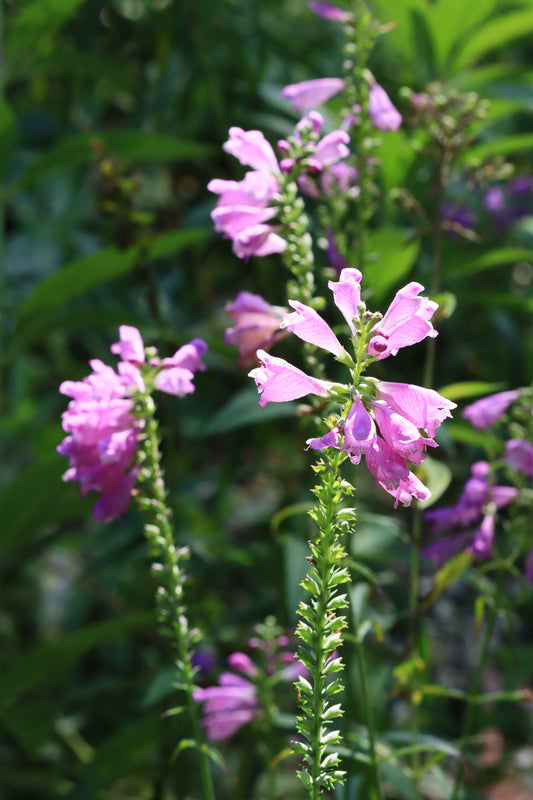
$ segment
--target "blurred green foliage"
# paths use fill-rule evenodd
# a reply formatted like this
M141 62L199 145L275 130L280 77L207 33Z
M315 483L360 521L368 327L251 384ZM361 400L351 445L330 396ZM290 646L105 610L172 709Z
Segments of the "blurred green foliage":
M235 352L223 344L224 306L241 288L260 293L273 303L284 304L282 267L275 257L240 262L212 230L209 213L214 203L205 186L211 177L240 177L241 171L221 149L230 125L262 129L272 141L293 129L295 117L278 93L283 84L340 73L340 32L311 15L301 0L7 0L4 6L0 154L3 188L1 403L0 434L2 445L0 565L3 587L0 615L0 800L23 800L30 797L108 800L193 797L199 786L194 753L186 750L170 762L178 739L187 735L186 720L161 713L179 701L168 677L168 645L158 637L153 616L153 591L140 519L132 512L113 524L97 526L75 485L61 483L64 462L55 452L65 400L57 391L61 381L85 376L89 357L106 359L119 324L134 324L166 356L195 335L209 341L208 371L198 376L192 399L159 398L165 463L179 542L191 548L189 603L192 622L201 627L222 668L227 652L244 647L254 625L272 612L288 630L294 626L299 581L305 568L311 457L302 448L309 427L290 407L261 410L245 376L235 365ZM470 203L478 221L474 240L451 236L443 241L442 289L450 298L450 316L442 322L437 345L436 384L460 400L497 388L528 385L533 361L533 224L530 216L503 234L491 228L478 195L469 191L468 168L486 156L505 156L520 173L532 173L531 99L533 10L530 0L394 0L376 0L377 19L395 25L379 41L370 66L402 111L401 86L420 93L431 80L485 96L493 105L457 159L445 200ZM401 701L390 693L405 621L408 514L390 515L390 499L374 493L367 475L356 476L362 527L352 554L370 582L356 601L376 623L369 650L379 728L401 726ZM405 278L430 283L433 253L422 222L408 207L391 201L389 192L402 186L430 216L436 205L430 165L423 155L424 132L407 126L384 137L379 152L382 199L370 238L379 258L366 277L372 309L387 303ZM459 588L429 621L427 668L460 677L471 631L459 626L453 611L472 602L468 589ZM436 484L458 486L479 450L479 438L458 418L443 431L438 459L449 464L447 473L435 469ZM523 660L501 651L498 670L517 687L533 677L520 638L530 636L531 593L511 583L510 627ZM422 706L423 729L444 737L457 734L455 701L432 700ZM499 710L487 709L483 722L502 726L514 747L531 735L531 723L518 707L509 726ZM422 383L421 348L387 363L387 379ZM413 797L411 783L391 762L388 767L399 797ZM280 796L296 797L291 762L281 767ZM231 776L219 771L220 797L233 797ZM231 771L242 769L231 746L223 752ZM442 636L452 650L432 656L432 644ZM363 797L364 785L354 779L345 797ZM252 774L247 797L262 795ZM246 757L253 758L253 741L240 740Z

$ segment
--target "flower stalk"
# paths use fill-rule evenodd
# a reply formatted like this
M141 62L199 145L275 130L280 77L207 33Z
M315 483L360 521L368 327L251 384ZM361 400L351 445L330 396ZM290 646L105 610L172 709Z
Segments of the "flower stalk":
M138 396L136 414L146 422L142 445L137 459L140 465L137 505L150 517L144 528L153 561L152 570L157 581L156 602L160 632L166 637L171 639L181 680L178 686L184 690L195 743L198 749L204 796L207 800L216 800L208 758L208 749L199 720L199 709L193 697L194 685L194 668L191 661L192 648L199 641L199 632L189 626L184 598L184 590L186 579L185 565L189 557L189 549L176 547L173 534L172 513L167 503L167 495L161 463L161 455L157 421L154 415L156 405L149 394ZM177 751L185 745L182 741ZM186 742L187 747L194 742Z

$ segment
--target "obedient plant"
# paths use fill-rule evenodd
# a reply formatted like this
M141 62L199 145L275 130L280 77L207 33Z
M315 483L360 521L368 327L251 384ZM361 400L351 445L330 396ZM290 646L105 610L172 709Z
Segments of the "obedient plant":
M119 341L110 348L119 358L117 371L98 360L90 361L92 373L80 382L64 381L59 390L72 399L63 417L63 426L68 435L58 447L60 454L69 457L70 466L63 479L79 482L82 494L94 490L102 493L92 512L99 520L108 521L125 512L133 495L148 519L144 528L153 561L152 569L158 584L156 596L159 626L162 634L170 638L175 655L180 687L184 689L199 755L205 798L213 800L214 793L208 762L208 751L203 739L193 694L194 673L192 653L199 640L199 632L189 627L184 599L185 570L189 550L175 546L171 514L167 502L153 392L157 390L180 397L194 392L193 373L206 368L200 360L208 347L203 340L194 339L167 358L159 358L156 348L145 348L140 332L132 326L120 326Z
M302 642L298 656L309 672L309 678L300 677L297 684L301 710L297 727L304 740L294 747L304 758L300 775L312 798L318 798L323 789L332 787L344 778L336 748L340 741L339 731L330 728L332 721L342 713L341 705L331 700L343 688L338 676L343 664L336 650L341 646L347 600L341 589L348 579L342 537L354 521L354 510L343 509L343 498L354 491L349 482L342 479L339 470L344 459L358 465L363 457L376 482L394 497L397 504L410 505L412 498L426 499L430 492L410 468L422 462L427 447L435 447L434 435L441 422L450 415L454 404L434 391L411 385L378 380L364 374L371 364L397 354L400 349L436 335L431 319L438 305L419 294L424 287L413 282L399 291L384 316L368 311L361 299L361 272L349 268L342 271L338 281L329 281L335 304L344 318L350 333L351 347L346 349L326 321L311 307L297 301L288 301L294 311L284 316L281 326L305 342L328 351L348 370L347 383L340 383L316 378L281 358L259 351L260 366L250 372L260 394L260 405L297 399L312 393L322 399L327 410L327 433L307 441L308 448L322 451L324 456L314 469L321 480L315 488L316 504L311 513L319 528L319 536L311 545L312 568L303 583L311 597L299 607L300 621L297 631ZM371 724L367 719L371 741L371 757L378 796L379 780Z

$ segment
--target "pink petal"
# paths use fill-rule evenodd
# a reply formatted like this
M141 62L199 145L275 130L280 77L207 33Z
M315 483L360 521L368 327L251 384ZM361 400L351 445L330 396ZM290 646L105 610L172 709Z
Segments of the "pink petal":
M284 316L280 326L282 328L286 328L304 341L322 348L339 357L346 353L344 349L330 327L314 309L298 301L289 300L289 304L295 311Z

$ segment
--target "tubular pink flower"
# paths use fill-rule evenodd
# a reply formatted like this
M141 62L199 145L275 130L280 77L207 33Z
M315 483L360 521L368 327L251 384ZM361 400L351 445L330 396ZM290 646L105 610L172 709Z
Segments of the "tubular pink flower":
M438 445L431 439L421 435L417 426L405 417L392 409L383 400L371 401L372 411L384 439L395 452L414 464L419 465L424 458L426 446L436 447Z
M179 348L172 357L161 359L160 366L164 368L181 368L192 372L201 371L205 371L206 367L201 360L208 348L207 344L203 339L195 338L188 343Z
M461 416L468 420L473 427L482 430L488 428L499 420L506 412L511 405L518 400L523 391L522 389L517 389L489 395L465 407L461 412Z
M219 678L219 686L197 689L193 693L193 697L196 702L204 704L204 717L202 723L206 730L209 741L219 741L228 739L242 727L252 721L260 712L256 689L253 683L233 673L222 673Z
M253 255L262 256L283 252L288 244L283 238L272 231L271 227L265 224L256 224L237 233L233 240L233 250L237 257L246 259Z
M369 115L375 127L382 131L397 131L402 122L402 117L393 104L385 90L378 84L374 82L370 86L368 100L368 109Z
M424 287L416 282L411 282L398 291L382 320L373 328L374 335L370 342L368 350L370 355L378 355L378 361L390 355L396 355L401 348L420 342L427 336L434 337L438 334L431 324L430 320L439 305L425 297L417 297Z
M314 108L326 102L332 97L344 89L344 81L339 78L323 78L309 80L285 86L281 93L283 98L291 102L296 111L300 113L308 109Z
M260 296L246 291L240 291L234 301L226 306L227 313L236 323L233 328L228 328L225 332L224 340L227 345L237 345L239 353L239 365L243 367L253 364L256 360L256 351L260 348L264 350L270 347L280 335L280 324L285 309L271 305Z
M279 180L277 176L266 170L248 171L241 181L235 181L219 179L212 179L207 186L208 190L219 195L219 205L224 206L233 205L256 206L264 207L279 189Z
M533 445L527 441L516 439L511 439L506 442L504 454L504 458L507 464L513 469L521 472L531 478L533 478Z
M224 150L238 159L241 164L251 167L256 170L267 170L274 173L279 173L278 163L274 152L271 146L264 136L262 132L257 130L245 131L238 127L231 127L229 130L229 139L223 146Z
M111 345L111 352L118 355L124 362L131 362L135 364L142 364L145 360L145 355L144 344L140 332L135 327L124 325L119 327L120 341Z
M361 293L360 284L362 277L362 273L356 269L348 268L341 271L338 282L328 281L328 287L332 290L335 303L343 315L350 328L353 335L356 331L354 320L359 318L359 306L361 299Z
M342 357L346 352L329 326L315 310L299 301L289 300L289 305L296 310L284 316L280 327L285 328L304 341L327 350L338 357Z
M255 380L260 396L259 404L263 407L269 402L283 402L298 399L308 394L315 394L322 397L327 397L330 390L331 384L325 381L313 378L283 359L272 356L262 350L257 350L257 356L260 361L260 366L252 370L248 375Z
M383 381L377 381L377 399L385 401L390 408L410 421L417 429L425 431L430 438L434 437L436 430L445 419L451 416L451 411L457 405L434 390L408 384Z
M326 134L317 144L313 154L313 159L319 163L322 168L333 165L349 155L349 149L347 146L350 141L350 136L344 131L339 129Z
M263 223L277 215L275 209L250 206L233 205L235 206L217 206L211 213L211 217L213 221L216 231L224 234L229 238L234 239L237 234L257 224Z
M242 652L234 652L227 659L228 666L236 672L249 676L255 676L258 672L258 668L249 656Z
M342 449L347 451L353 464L359 464L362 455L371 451L376 441L377 435L375 422L363 404L360 398L356 396L346 418L344 429L344 441Z
M343 10L337 6L328 2L316 2L313 0L308 1L308 7L312 12L326 20L344 23L350 20L352 16L350 13Z

